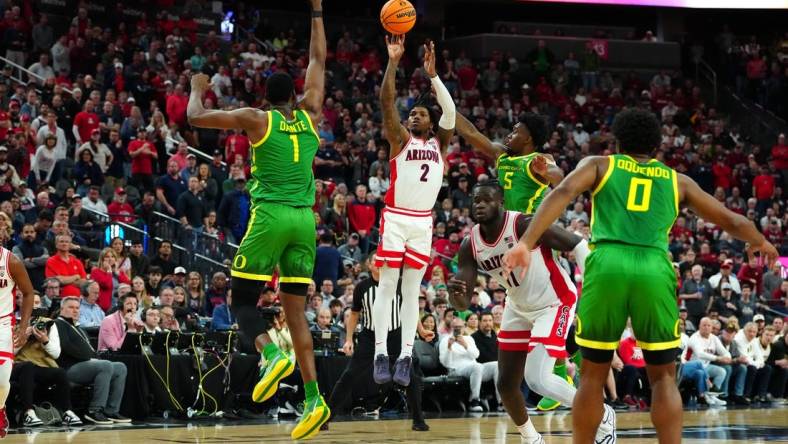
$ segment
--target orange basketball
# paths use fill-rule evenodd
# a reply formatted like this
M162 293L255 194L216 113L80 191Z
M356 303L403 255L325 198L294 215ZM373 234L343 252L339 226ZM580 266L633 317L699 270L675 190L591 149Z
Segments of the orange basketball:
M412 29L416 21L417 16L416 11L412 4L407 0L390 0L381 8L380 19L385 30L392 34L399 35L404 34Z

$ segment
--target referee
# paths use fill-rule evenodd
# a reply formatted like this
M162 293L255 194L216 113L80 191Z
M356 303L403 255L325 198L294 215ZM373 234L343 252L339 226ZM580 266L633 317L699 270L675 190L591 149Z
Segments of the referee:
M377 386L371 385L375 343L374 326L372 322L372 308L375 300L380 270L374 265L374 253L367 257L367 266L371 277L361 282L355 287L351 314L346 326L347 338L343 348L346 355L351 356L351 360L332 390L328 403L331 409L337 413L346 411L352 402L353 386ZM413 418L412 430L417 431L428 431L429 427L425 421L421 406L422 388L422 374L415 354L412 361L411 382L406 388L408 406ZM392 366L400 353L401 341L401 325L399 317L399 307L401 303L401 295L398 291L394 300L388 340L388 348ZM354 348L353 335L360 318L363 329L358 335L358 343Z

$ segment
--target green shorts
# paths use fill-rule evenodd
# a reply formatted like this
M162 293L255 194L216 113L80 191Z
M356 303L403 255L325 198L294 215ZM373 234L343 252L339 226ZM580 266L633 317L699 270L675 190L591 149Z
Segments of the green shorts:
M232 263L231 274L234 277L260 281L270 281L278 264L281 283L311 283L316 253L316 238L315 219L312 209L308 207L294 207L273 203L258 203L252 208L248 228Z
M629 317L639 347L646 351L663 351L679 347L680 339L676 293L677 281L674 269L665 252L650 248L608 243L599 243L587 258L581 295L577 311L576 343L582 347L601 350L614 350L618 348L621 336Z

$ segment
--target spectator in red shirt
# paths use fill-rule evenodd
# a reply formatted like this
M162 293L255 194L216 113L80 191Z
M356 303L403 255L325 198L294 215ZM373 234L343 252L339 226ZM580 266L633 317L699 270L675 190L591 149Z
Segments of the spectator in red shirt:
M435 242L433 246L434 249L438 254L442 260L450 261L455 255L459 249L460 243L459 233L455 229L450 234L448 239L440 239Z
M786 145L786 138L785 134L779 134L777 144L772 147L771 151L772 159L776 168L782 173L784 178L788 169L788 145Z
M131 159L131 172L132 174L131 181L142 193L153 190L153 168L154 160L158 159L158 153L155 147L151 142L147 140L148 135L146 129L141 126L137 131L137 138L129 143L128 148L128 152Z
M244 165L248 160L249 156L250 142L246 135L239 133L228 135L225 142L225 159L235 159L235 155L241 155L243 159Z
M729 166L725 164L725 159L721 156L717 158L717 162L712 168L712 172L714 176L714 180L715 188L719 187L723 188L726 192L731 188L731 182L732 170Z
M478 72L470 64L466 64L461 67L457 72L459 80L460 89L465 92L466 91L470 91L476 87L478 76Z
M620 344L617 352L620 359L620 363L615 359L613 366L621 371L621 377L623 384L623 402L631 406L638 406L647 407L645 400L638 399L638 387L642 387L640 393L647 393L650 391L648 378L646 373L645 362L641 348L637 345L637 341L633 335L620 341Z
M129 224L133 223L136 219L134 209L127 201L127 195L125 189L121 187L115 188L115 193L112 201L108 206L108 212L112 221L115 222L121 222Z
M86 273L82 262L69 252L73 248L72 237L68 234L61 234L56 237L55 242L56 254L47 259L45 270L45 278L56 278L61 284L61 297L73 296L80 297L81 293L80 287L86 282Z
M753 179L753 195L757 200L756 211L762 215L766 208L770 205L775 189L775 179L769 172L767 167L764 166L760 168L760 174Z
M72 131L76 140L76 145L79 146L86 142L90 141L90 136L93 130L99 129L100 123L98 115L93 112L94 104L91 99L87 99L83 106L83 110L75 115L73 124Z
M174 88L174 92L167 97L166 102L166 112L171 124L177 124L179 128L187 128L186 111L188 103L188 97L184 92L183 86L181 84L177 84Z
M758 260L755 256L751 255L747 263L742 266L736 276L742 285L745 282L750 282L754 288L756 288L759 295L762 290L763 267L758 264Z
M118 270L118 262L115 251L111 248L106 248L100 253L98 264L91 269L91 279L95 280L99 285L100 291L97 303L105 312L109 310L113 304L112 299L113 294L117 291L115 282L117 281L117 285L124 284L131 284L129 277L122 271Z
M777 218L773 218L770 222L768 226L763 233L767 240L774 245L777 246L781 245L783 240L783 235L779 220Z
M356 198L347 204L347 212L351 230L359 234L360 238L360 245L363 252L367 253L369 245L369 238L370 232L376 221L376 214L374 202L367 198L367 187L363 183L356 186L355 194Z

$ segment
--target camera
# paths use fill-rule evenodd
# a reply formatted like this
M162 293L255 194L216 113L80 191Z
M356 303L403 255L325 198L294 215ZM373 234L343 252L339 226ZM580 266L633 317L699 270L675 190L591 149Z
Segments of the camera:
M279 315L280 311L281 311L280 307L276 307L270 306L272 307L263 307L259 309L260 312L262 317L268 320L273 321L274 318Z
M456 338L462 336L462 328L460 327L454 327L453 330L453 336Z

